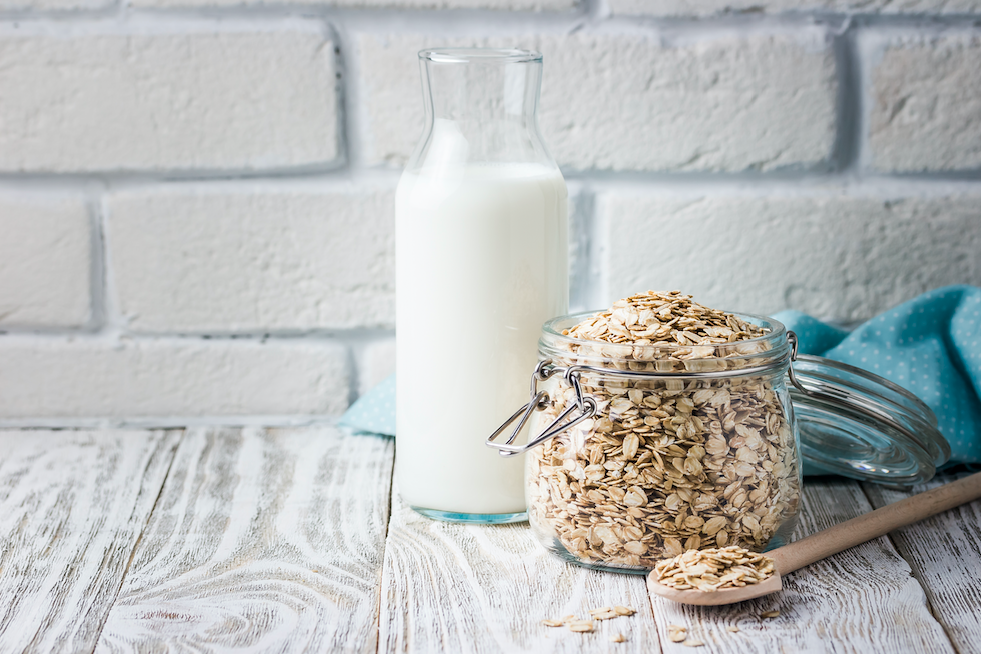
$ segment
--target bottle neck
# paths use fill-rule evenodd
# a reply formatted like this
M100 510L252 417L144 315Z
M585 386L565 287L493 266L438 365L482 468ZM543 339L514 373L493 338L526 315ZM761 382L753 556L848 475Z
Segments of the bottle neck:
M440 167L472 163L539 163L555 167L538 131L537 116L542 70L541 56L527 57L514 56L517 51L501 50L459 49L455 50L426 51L420 53L426 121L423 137L407 168Z
M482 62L444 62L422 59L424 95L428 118L471 124L488 124L499 121L515 125L535 125L540 89L542 68L541 61L513 63Z

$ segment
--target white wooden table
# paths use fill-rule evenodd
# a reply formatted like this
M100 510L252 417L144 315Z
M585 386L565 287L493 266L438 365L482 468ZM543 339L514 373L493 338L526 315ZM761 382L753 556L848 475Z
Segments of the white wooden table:
M760 652L981 652L981 502L965 506L791 574L782 593L732 607L684 607L649 598L643 577L594 572L559 562L533 541L526 525L466 526L434 522L412 513L392 490L393 441L380 437L347 435L330 426L286 429L231 428L149 431L0 431L0 652L233 652ZM904 493L842 480L808 480L799 536L904 497ZM616 603L636 608L636 615L602 622L593 634L543 627L539 621ZM667 639L668 624L684 625L704 646L693 649ZM774 607L782 612L773 620L759 617Z

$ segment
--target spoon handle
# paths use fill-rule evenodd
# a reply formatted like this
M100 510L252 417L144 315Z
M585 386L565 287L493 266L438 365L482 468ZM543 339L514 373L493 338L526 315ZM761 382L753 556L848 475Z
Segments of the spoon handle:
M778 573L785 575L812 563L900 528L981 497L981 473L976 473L962 479L893 503L814 534L768 553L774 559Z

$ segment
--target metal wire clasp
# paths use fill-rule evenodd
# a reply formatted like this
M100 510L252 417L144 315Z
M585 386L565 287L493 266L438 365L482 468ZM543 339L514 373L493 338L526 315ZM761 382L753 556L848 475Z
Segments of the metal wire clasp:
M757 366L732 370L694 371L671 371L659 372L619 370L576 365L565 368L556 366L548 359L540 362L532 376L530 401L519 409L486 440L486 446L498 449L501 456L511 456L522 453L557 435L596 414L597 404L592 398L584 397L580 381L582 372L633 379L727 379L737 375L742 376L764 374L788 364L790 381L805 394L815 397L815 391L805 388L794 374L792 366L782 356L780 360ZM543 432L524 445L513 445L514 441L534 411L545 409L550 399L545 391L538 391L537 384L559 373L563 374L564 379L575 391L576 403L565 409ZM798 340L793 332L788 331L787 337L791 350L789 357L791 362L797 358ZM515 420L519 421L508 439L502 443L494 442ZM570 420L572 413L578 410L578 414Z
M575 366L564 368L555 366L547 358L538 364L532 376L529 402L520 408L497 429L485 442L486 446L498 449L501 456L508 457L523 453L528 450L595 415L598 406L592 398L584 397L580 381L581 371ZM514 440L526 424L533 412L547 408L550 397L545 391L538 391L538 382L546 380L558 373L562 373L565 381L571 385L575 391L576 403L565 410L539 435L524 445L513 445ZM502 443L494 441L517 419L518 423L506 441ZM576 409L580 414L567 422L563 423Z

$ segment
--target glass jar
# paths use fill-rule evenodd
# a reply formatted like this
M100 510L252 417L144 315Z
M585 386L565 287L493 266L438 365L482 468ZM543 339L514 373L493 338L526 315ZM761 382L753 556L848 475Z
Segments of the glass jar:
M422 136L399 181L395 199L397 384L396 399L396 470L398 490L405 502L418 512L441 520L486 523L524 521L523 460L501 458L479 442L522 402L525 379L537 360L537 343L542 323L568 311L567 236L567 187L540 136L536 117L543 63L541 54L525 50L456 48L420 51L426 121ZM460 350L447 346L447 334L463 325L467 334L465 366L478 372L459 384Z
M785 377L794 348L782 323L766 318L737 314L740 319L768 330L763 337L712 346L638 346L574 339L562 334L592 313L562 317L545 324L539 344L540 362L533 381L533 400L521 416L539 436L523 446L495 443L511 450L527 450L526 485L529 521L534 534L546 548L565 559L588 567L625 572L647 572L659 560L693 549L737 544L756 552L785 541L794 528L800 505L801 473L799 438Z
M563 333L596 313L590 312L554 319L543 326L529 400L484 442L506 458L528 451L526 479L530 528L545 547L565 560L596 569L644 573L660 560L687 550L736 544L760 552L788 541L799 511L802 468L901 488L928 481L951 454L932 411L910 392L870 372L824 358L797 354L797 338L775 319L735 313L738 318L764 329L763 337L715 345L632 345L570 338ZM514 443L529 421L533 437L525 444ZM497 439L517 422L505 441Z
M530 399L485 441L505 457L528 452L526 482L530 527L545 547L566 560L596 569L644 573L659 560L687 550L737 544L757 552L784 544L794 529L799 508L802 466L810 473L829 473L901 488L928 481L951 454L932 411L910 392L870 372L821 357L797 355L797 337L774 319L735 313L736 317L764 329L759 338L714 345L632 345L569 338L563 332L596 314L591 312L558 318L545 324L539 344L540 360L532 376ZM528 422L534 436L525 444L514 443ZM506 441L497 439L517 421Z

